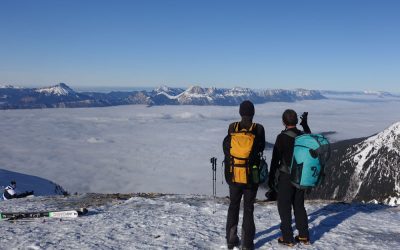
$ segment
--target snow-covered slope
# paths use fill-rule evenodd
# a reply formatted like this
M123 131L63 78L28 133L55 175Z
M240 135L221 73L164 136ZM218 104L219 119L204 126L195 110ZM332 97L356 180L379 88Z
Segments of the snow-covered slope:
M225 249L225 228L228 200L224 198L214 200L207 196L181 195L135 195L127 200L110 199L107 195L87 194L69 197L31 198L0 202L0 211L38 211L81 207L83 205L90 206L88 215L74 219L48 219L44 221L40 219L30 222L16 222L11 224L1 220L2 229L0 240L0 249L183 249ZM305 202L309 217L310 236L313 243L309 246L297 245L292 249L397 249L400 244L399 234L400 208L381 205L374 205L334 203L326 201ZM254 212L256 228L255 249L288 249L278 245L277 239L280 235L279 228L280 220L275 203L256 203Z
M349 151L347 156L354 166L355 170L351 178L351 184L346 195L346 200L355 199L363 199L377 195L379 199L383 199L388 203L400 204L400 122L394 124L379 134L375 135L356 145Z
M5 187L5 186L9 185L12 180L15 180L17 184L17 193L21 193L27 191L34 191L34 196L38 196L59 195L67 192L59 185L53 182L40 177L10 171L2 169L0 169L0 187ZM1 188L0 194L1 196L4 188Z
M333 159L328 163L326 171L327 175L325 183L317 189L315 197L320 198L345 200L370 201L376 201L388 204L400 204L400 122L397 122L385 130L358 143L353 145L349 145L345 150L339 148L333 151Z

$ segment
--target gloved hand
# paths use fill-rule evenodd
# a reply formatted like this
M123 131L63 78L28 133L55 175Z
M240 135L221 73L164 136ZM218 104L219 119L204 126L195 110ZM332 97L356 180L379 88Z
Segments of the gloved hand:
M275 190L271 189L269 190L265 193L266 199L267 197L267 201L276 201L277 199L277 194Z
M308 112L304 112L300 117L301 121L300 124L301 126L305 126L309 123L307 123L308 116Z

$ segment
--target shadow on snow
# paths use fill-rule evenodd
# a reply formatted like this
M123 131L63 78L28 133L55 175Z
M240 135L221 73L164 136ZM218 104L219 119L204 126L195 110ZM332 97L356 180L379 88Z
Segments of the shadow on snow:
M386 205L370 204L343 203L339 202L340 203L335 203L329 204L313 212L308 215L310 223L316 220L320 217L325 217L317 225L309 229L310 237L313 242L320 240L323 236L325 234L329 232L340 224L354 215L361 212L366 214L375 212L380 210L390 208ZM256 249L262 246L271 241L277 240L277 238L281 235L280 231L271 234L273 231L281 229L279 224L267 229L256 233L255 239L258 239L255 244Z

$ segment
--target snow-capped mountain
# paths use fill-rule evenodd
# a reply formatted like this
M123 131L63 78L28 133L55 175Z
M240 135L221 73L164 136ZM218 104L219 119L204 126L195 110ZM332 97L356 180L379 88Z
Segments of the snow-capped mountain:
M236 87L231 89L219 88L203 88L199 86L190 86L187 90L179 89L167 88L164 86L154 90L150 96L154 105L172 104L191 105L238 105L244 100L250 100L256 103L262 103L274 101L293 102L293 101L309 99L323 99L326 98L317 91L300 89L296 90L272 90L258 91L247 88Z
M10 86L5 86L0 89L0 109L27 108L79 107L91 107L108 106L136 104L155 105L238 105L244 100L250 100L257 104L274 101L291 102L299 100L313 100L326 98L318 91L306 90L302 89L296 90L275 90L257 91L247 88L236 87L231 89L219 88L205 88L198 86L192 86L186 89L161 86L151 91L115 92L106 93L88 92L83 92L79 93L63 83L54 86L41 88L17 88Z
M88 96L74 91L64 83L59 84L54 86L42 88L23 88L10 86L4 88L0 88L0 109L8 109L31 108L45 108L68 107L78 107L99 106L103 105L96 105L96 100L94 100Z
M54 86L41 88L38 88L34 91L47 95L51 95L64 96L71 95L75 94L75 91L73 90L68 86L64 83L59 83L59 84Z
M184 91L186 90L179 88L172 88L165 85L163 85L158 87L152 91L154 95L166 95L168 97L173 99L173 97L178 95Z
M332 159L328 164L326 168L326 177L325 181L311 196L315 198L364 201L375 201L391 204L400 204L400 122L397 122L382 132L354 144L350 141L348 145L344 144L338 145L333 144Z
M205 105L214 104L215 96L216 98L215 93L212 89L204 88L203 88L199 86L190 86L189 88L177 96L177 101L178 99L179 104L188 104L201 105Z

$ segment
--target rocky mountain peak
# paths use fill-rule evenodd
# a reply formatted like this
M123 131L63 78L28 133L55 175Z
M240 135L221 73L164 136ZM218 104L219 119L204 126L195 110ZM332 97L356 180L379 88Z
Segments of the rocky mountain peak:
M360 147L378 149L384 147L388 148L389 152L391 150L395 150L396 152L400 152L400 122L398 122L393 124L389 127L383 131L367 139L359 145Z
M48 95L52 95L65 96L76 93L75 92L75 91L69 87L69 86L64 83L60 83L58 84L53 86L41 88L36 89L35 91L41 93Z
M189 94L200 94L202 95L206 93L206 90L199 86L190 86L185 92Z

